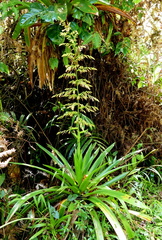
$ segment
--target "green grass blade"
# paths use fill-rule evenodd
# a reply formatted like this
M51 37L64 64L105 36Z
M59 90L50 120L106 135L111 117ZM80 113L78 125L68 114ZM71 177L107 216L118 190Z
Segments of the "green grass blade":
M37 236L41 236L39 235L44 234L42 233L47 231L47 227L46 227L44 228L43 228L37 232L30 238L28 239L30 240L37 239Z
M104 237L102 229L99 218L98 217L97 212L95 210L91 210L89 211L92 218L96 234L96 240L104 240Z
M58 173L59 175L59 177L56 173L55 177L58 178L63 181L63 179L64 179L68 180L65 182L68 183L72 185L76 185L76 183L72 176L71 177L70 173L68 173L67 174L66 169L61 169L61 170L54 167L47 165L43 165L45 166L53 170L53 171ZM59 178L60 175L61 178Z
M38 146L52 158L60 167L63 167L64 166L63 162L60 161L57 157L57 156L53 154L48 150L39 144L37 143ZM53 147L51 146L48 147L52 148L53 151Z
M7 217L6 222L7 223L18 210L18 209L22 207L24 203L28 201L29 199L34 197L34 196L50 192L52 192L56 191L58 195L58 189L57 189L53 187L51 188L37 190L28 194L27 194L17 201L15 205L12 208ZM61 187L63 188L61 189L65 189L68 187L63 187L65 188Z
M74 178L75 178L75 174L73 170L72 169L72 168L68 162L60 152L56 149L50 145L47 146L55 153L52 153L48 150L39 144L37 144L40 148L48 154L60 167L64 167L64 164L73 177Z
M119 181L127 176L129 172L124 172L126 173L123 173L113 178L109 181L102 185L106 186L109 186L113 184L114 184L114 183Z
M90 159L92 155L92 151L93 152L96 145L97 144L91 144L88 148L83 158L83 162L82 167L84 171L88 169L87 168L86 166Z
M52 176L56 175L55 174L55 173L44 168L33 165L23 163L13 162L9 162L13 164L14 164L28 167L37 169L43 172L45 172L51 175Z
M98 185L104 178L114 172L123 168L123 166L116 168L109 171L110 168L108 167L105 169L92 180L89 184L89 188L93 188L93 187ZM127 175L125 172L123 175L123 178L125 173L127 176L128 172ZM114 181L117 181L117 177L116 179ZM105 186L107 183L106 181ZM111 181L113 182L113 180ZM104 165L103 166L104 168Z
M118 200L110 199L112 198L106 199L104 197L103 201L113 208L116 212L118 215L118 219L120 219L120 223L121 221L123 225L127 234L129 239L133 238L134 236L134 232L131 227L130 224L131 223L132 225L132 220L129 212L128 211L127 207L124 201L120 201L122 205L122 206L121 208L118 202Z
M128 238L131 239L135 236L135 234L130 225L128 221L124 215L119 212L118 213L119 217L126 231Z
M108 205L106 204L98 198L96 197L92 197L88 198L88 200L95 204L105 215L108 220L112 226L117 235L119 239L120 240L127 240L127 238L119 222L114 214Z
M96 174L99 170L100 172L100 169L104 167L107 163L104 164L100 166L92 172L90 172L89 170L88 175L84 175L83 178L83 180L79 187L82 192L86 190L86 188L90 189L91 186L96 188L97 185L96 184L94 181L95 180L92 180L93 175Z
M89 172L90 168L90 167L97 156L99 152L100 148L97 148L91 155L88 159L88 157L84 157L84 162L85 160L83 167L83 169L84 175L88 174L90 171Z
M87 140L88 139L83 139L82 137L81 142L81 150L83 154L87 151L87 149L90 145L91 143L92 145L93 139L91 139L91 138Z
M100 154L100 155L95 161L91 167L90 170L90 172L94 171L98 166L102 164L103 161L107 155L111 150L114 146L115 144L114 143L112 144Z

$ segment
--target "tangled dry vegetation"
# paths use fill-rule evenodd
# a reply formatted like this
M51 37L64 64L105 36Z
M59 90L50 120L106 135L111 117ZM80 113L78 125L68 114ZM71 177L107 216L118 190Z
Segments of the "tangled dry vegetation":
M162 151L161 147L162 137L162 124L161 120L162 112L160 107L152 88L147 87L139 89L135 86L134 86L127 80L128 78L123 70L123 65L118 63L118 59L116 59L117 62L115 63L117 70L113 72L105 70L108 68L106 63L102 62L99 72L99 78L96 83L97 95L100 101L99 112L95 120L98 129L103 138L110 142L117 142L117 147L121 152L123 154L128 153L131 149L135 145L140 142L144 143L144 147L148 147L148 150L157 149L157 156L161 157ZM112 70L112 64L108 67Z

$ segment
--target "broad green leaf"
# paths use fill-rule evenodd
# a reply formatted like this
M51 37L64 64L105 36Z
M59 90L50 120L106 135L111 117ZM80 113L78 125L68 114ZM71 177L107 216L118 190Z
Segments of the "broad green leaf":
M127 240L127 238L119 222L113 212L107 204L106 204L98 198L96 197L91 197L89 198L88 199L88 200L95 204L104 214L112 226L117 235L119 239L120 240Z
M96 211L92 209L89 211L89 212L92 218L96 234L96 240L104 240L104 237L102 229L98 215Z
M93 34L87 34L87 37L85 34L85 37L81 36L81 37L84 41L83 40L83 45L87 45L89 43L93 40Z
M70 194L67 199L69 200L67 201L73 201L79 196L76 194Z
M64 37L60 35L61 31L62 31L62 27L58 24L55 24L47 28L47 35L48 37L54 44L59 45L64 42Z
M55 20L58 20L57 14L54 8L54 6L50 6L47 10L41 12L40 15L41 20L42 20L47 23L47 22L50 23L54 23Z
M41 4L37 2L33 2L32 4L31 2L30 8L30 12L33 13L39 13L45 10L45 7Z
M14 39L17 39L22 29L21 24L20 26L20 21L19 21L16 26L12 35L13 40Z
M53 23L56 20L60 20L65 21L67 17L67 5L65 4L55 4L51 6L49 6L49 7L46 11L42 11L40 15L40 18L45 22Z
M72 31L77 31L78 33L79 34L80 34L81 28L82 27L79 27L78 23L77 23L73 21L70 22L70 27Z
M42 12L46 11L46 8L41 4L37 2L33 2L35 3L31 3L29 12L21 16L20 21L20 26L23 27L27 27L35 23Z
M68 212L73 212L75 210L76 210L77 205L76 207L76 202L70 202L69 206L68 207Z
M5 190L0 190L0 199L2 199L7 193ZM0 180L1 182L1 178L0 176ZM1 185L0 184L0 186L1 186Z
M78 9L75 8L73 11L73 13L72 17L76 19L80 20L83 15L84 15L83 12Z
M58 58L51 58L50 57L49 62L51 69L53 69L53 70L58 68L58 62L59 64Z
M98 15L98 10L94 5L90 4L91 3L87 0L77 1L79 0L74 0L73 2L72 0L72 5L73 5L81 11L85 13L88 13Z
M9 74L9 70L7 65L2 62L0 62L0 72L5 72L3 73Z
M0 112L0 121L4 122L8 122L11 121L11 117L9 113L5 112Z
M54 11L56 11L57 15L57 19L60 20L65 21L67 18L67 4L65 3L63 4L55 4L54 7L55 5Z
M82 21L87 23L88 25L92 25L92 19L90 14L85 14L85 15L82 19Z
M92 41L94 49L96 49L100 48L101 44L101 37L99 33L97 32L96 31L93 35L93 37Z
M23 27L27 27L34 24L37 20L37 14L39 13L35 13L29 12L21 16L20 21L20 26Z
M144 85L143 81L139 81L138 84L138 88L142 88Z

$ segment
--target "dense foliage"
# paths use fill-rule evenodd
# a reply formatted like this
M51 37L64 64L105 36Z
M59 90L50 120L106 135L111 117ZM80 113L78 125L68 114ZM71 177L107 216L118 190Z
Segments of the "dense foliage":
M135 37L130 32L130 27L137 26L138 20L132 15L138 11L140 18L143 11L140 0L121 1L117 0L112 1L106 0L96 1L88 0L80 1L60 0L56 1L48 0L29 1L9 0L0 3L0 17L3 22L1 30L2 35L1 52L8 50L8 54L0 58L0 69L2 73L0 89L0 187L0 238L5 239L43 240L54 239L88 239L92 240L115 239L154 240L161 239L162 234L161 229L162 211L160 186L162 181L161 170L161 114L160 93L157 89L161 84L159 63L142 78L145 71L144 65L139 68L137 57L131 53L131 48L135 49L135 42L131 47L131 43ZM152 72L154 79L150 85L147 80ZM12 57L15 50L16 54Z

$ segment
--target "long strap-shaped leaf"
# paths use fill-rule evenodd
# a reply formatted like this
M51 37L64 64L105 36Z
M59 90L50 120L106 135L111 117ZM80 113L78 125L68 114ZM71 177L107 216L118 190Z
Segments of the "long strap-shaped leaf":
M96 234L96 240L104 240L104 237L102 229L99 218L96 211L95 210L91 210L89 211L92 218Z
M16 203L12 208L7 217L6 222L7 223L17 211L18 209L22 207L24 203L28 201L29 199L34 197L34 196L47 193L52 192L56 192L56 194L60 194L58 193L66 189L67 189L67 185L66 187L61 187L62 190L61 191L55 187L52 187L50 188L37 190L33 192L27 194L17 201Z
M105 159L105 158L112 149L114 147L115 143L114 143L112 144L108 147L108 148L104 150L94 162L89 171L91 172L95 170L96 168L102 164Z
M102 201L96 197L91 197L89 198L88 199L88 200L95 204L104 214L112 226L117 235L119 239L120 240L127 240L127 238L119 222L116 217L112 211L109 206Z
M145 209L149 209L148 208L145 204L133 197L127 194L114 190L111 189L107 187L101 186L96 187L98 188L98 189L90 193L87 194L89 195L96 194L105 196L109 196L117 198L120 200L124 200L123 201L128 203L134 206Z
M73 178L74 180L75 178L75 174L72 168L64 156L56 149L50 145L47 146L50 148L51 148L51 150L55 153L53 154L45 148L39 144L37 144L40 148L46 152L55 162L56 163L61 167L66 167L68 171L71 175Z

